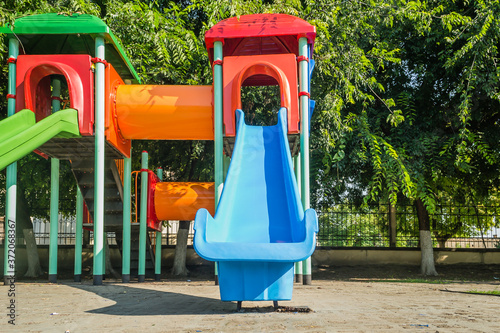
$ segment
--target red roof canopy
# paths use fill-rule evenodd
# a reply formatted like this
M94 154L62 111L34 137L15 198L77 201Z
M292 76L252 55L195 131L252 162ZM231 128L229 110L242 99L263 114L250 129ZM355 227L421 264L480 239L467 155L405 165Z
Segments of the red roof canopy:
M229 18L218 23L205 33L205 40L210 59L213 60L213 47L215 41L222 41L224 44L224 56L293 53L298 54L298 38L303 37L308 38L308 43L313 45L316 34L316 28L304 20L294 16L283 14L252 14Z

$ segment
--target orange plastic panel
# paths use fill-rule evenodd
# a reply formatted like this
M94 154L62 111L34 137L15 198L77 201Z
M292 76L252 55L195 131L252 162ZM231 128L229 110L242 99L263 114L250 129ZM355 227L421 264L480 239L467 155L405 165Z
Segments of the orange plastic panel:
M116 99L116 112L119 128L124 138L128 139L163 140L214 140L212 96L212 86L171 86L149 85L120 85L117 90Z
M106 100L105 109L105 135L108 142L126 157L130 157L131 145L131 140L125 139L121 133L118 127L114 104L118 87L124 84L124 82L111 64L109 64L105 70L105 80L106 84L105 91Z
M241 87L247 78L252 78L251 83L258 85L260 76L264 75L277 81L280 86L281 100L281 105L288 108L288 133L292 134L299 133L299 123L300 119L298 105L297 72L297 64L295 54L278 54L276 55L237 56L225 57L223 61L223 82L224 88L223 93L224 107L223 105L225 136L235 136L235 109L241 107ZM269 79L262 80L262 85L269 85Z
M156 184L154 195L154 204L157 218L160 220L194 220L197 211L201 208L206 208L213 216L215 213L215 199L214 201L215 186L213 182L162 182Z
M269 76L275 79L278 83L280 87L280 91L281 107L287 108L289 115L291 110L290 89L286 76L282 71L271 63L261 61L263 62L258 62L249 64L244 68L241 71L237 77L233 81L233 85L232 108L233 110L242 109L241 98L241 88L246 79L256 75L262 75Z

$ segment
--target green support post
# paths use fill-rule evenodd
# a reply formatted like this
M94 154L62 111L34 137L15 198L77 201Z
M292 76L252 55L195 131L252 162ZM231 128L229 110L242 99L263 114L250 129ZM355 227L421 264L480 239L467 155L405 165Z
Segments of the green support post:
M49 253L49 282L53 283L57 283L57 264L58 242L59 204L59 177L60 161L55 158L51 158L51 189L50 212L50 230ZM51 83L52 85L52 97L60 97L61 91L61 82L59 78L54 78ZM56 112L60 110L60 101L57 99L52 99L52 113Z
M297 184L299 193L301 192L301 168L300 153L299 153L293 158L294 166L294 170ZM302 261L300 262L296 262L295 265L295 282L298 283L302 284L303 282L303 266Z
M123 210L123 229L122 252L122 283L130 283L130 264L131 242L131 158L124 158L124 187Z
M106 264L106 260L107 242L107 233L105 229L103 231L103 241L102 256L103 260L102 261L102 278L103 282L105 280Z
M223 174L223 178L224 184L227 176L227 174L231 160L232 159L228 156L224 155L224 161Z
M61 103L59 97L60 99L61 91L61 80L57 78L53 78L51 84L52 82L52 97L56 97L52 99L52 112L56 112L60 110Z
M103 277L105 270L104 245L104 203L105 199L104 194L105 149L105 64L98 61L95 65L95 158L94 220L94 246L93 253L94 257L93 266L93 285L102 285ZM103 37L99 36L95 38L95 56L101 59L105 59L105 43Z
M219 40L214 43L214 61L221 62L214 65L214 113L214 141L215 179L215 207L217 210L218 203L222 192L223 182L223 170L224 166L223 157L223 79L222 75L223 45ZM217 263L215 263L215 284L218 285L218 270Z
M148 153L145 151L142 152L141 175L141 187L140 210L140 221L139 244L138 273L138 282L144 282L145 280L146 247L147 219L147 203L148 173L147 171L148 167Z
M82 260L83 236L83 196L79 187L77 186L76 211L76 221L75 244L75 249L74 272L74 282L81 282Z
M161 230L156 232L155 262L155 280L160 282L161 278L161 269L162 247L162 234ZM164 180L163 179L163 169L158 167L157 171L157 175L160 181Z
M301 159L301 180L302 184L301 193L302 203L305 210L310 208L310 197L309 174L309 96L306 94L299 97L299 102L301 117L300 147ZM309 70L307 61L299 61L299 91L309 93ZM312 281L311 270L311 259L309 258L303 261L303 284L310 285ZM299 56L309 57L307 38L301 37L299 40Z
M58 203L59 199L59 172L60 166L59 159L55 158L51 158L51 183L50 206L50 219L49 252L49 283L57 283L57 263L58 245L58 241L59 205Z
M4 285L9 285L15 281L15 256L16 246L15 242L16 236L16 207L17 185L17 161L6 167L6 195L5 218L5 224L4 233L5 237L4 244ZM16 63L13 61L9 63L8 85L7 116L9 117L15 114L15 109L16 101L14 96L16 95ZM9 58L17 59L19 52L19 42L15 37L9 40Z

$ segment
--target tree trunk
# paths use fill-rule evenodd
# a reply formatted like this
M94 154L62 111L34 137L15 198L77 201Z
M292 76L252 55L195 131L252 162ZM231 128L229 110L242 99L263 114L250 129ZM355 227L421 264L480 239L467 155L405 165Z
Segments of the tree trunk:
M105 240L105 245L106 247L105 252L106 270L105 274L113 276L113 278L118 279L120 279L120 274L117 273L114 269L111 262L110 250L109 245L108 238L106 235Z
M394 249L397 245L397 230L396 207L390 203L389 204L389 225L390 243L390 247Z
M432 239L430 229L430 221L428 213L423 203L420 199L417 199L415 203L416 204L418 220L419 220L420 239L421 255L421 273L424 275L428 275L437 276L438 274L435 268L433 252Z
M33 228L29 229L23 229L23 233L26 243L26 247L28 264L28 268L24 276L27 277L36 277L41 276L42 272L35 238Z
M42 273L36 242L34 235L33 226L31 219L31 210L29 206L22 186L18 185L17 194L16 217L16 229L22 231L26 244L26 248L28 264L28 268L24 276L27 277L39 277Z
M90 230L84 229L83 232L83 237L82 246L84 247L88 247L90 243Z
M189 273L185 265L186 261L187 243L189 228L191 221L179 221L179 229L177 235L177 239L175 251L174 262L172 270L172 275L185 276Z

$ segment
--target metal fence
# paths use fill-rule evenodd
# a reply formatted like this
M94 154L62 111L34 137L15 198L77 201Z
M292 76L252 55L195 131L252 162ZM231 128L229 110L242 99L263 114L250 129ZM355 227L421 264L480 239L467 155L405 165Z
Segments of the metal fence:
M351 205L337 205L329 209L318 212L319 222L319 232L317 236L317 245L327 247L389 247L391 243L391 229L389 221L389 205L381 205L358 207ZM471 206L438 206L436 213L430 216L432 233L435 247L444 248L500 248L500 240L498 236L500 232L500 206L477 207ZM413 205L397 205L395 215L396 219L395 233L392 237L393 242L397 247L414 248L419 246L419 227L417 215ZM59 232L58 245L75 245L75 218L60 216L58 228ZM50 224L46 221L35 218L33 222L36 241L38 245L48 245ZM178 227L178 221L170 221L163 228L162 245L175 245ZM111 231L107 234L109 245L116 244L115 234ZM194 230L191 222L188 239L188 245L192 245ZM25 244L23 235L18 233L17 238L17 244ZM3 244L3 224L0 219L0 243ZM92 231L87 244L93 245Z
M318 212L319 220L318 246L345 247L389 247L391 242L391 231L389 219L389 205L377 205L358 207L351 205L338 205L325 211ZM498 217L500 213L500 207L492 206L487 207L481 206L444 206L438 206L435 214L430 215L431 230L434 242L434 247L447 248L500 248L500 241L497 237L500 232L500 221ZM395 233L394 238L396 247L414 248L419 246L419 224L415 208L411 205L400 205L395 207Z
M58 235L58 245L75 245L76 219L75 217L69 217L59 216ZM50 224L48 220L35 218L33 221L33 225L35 240L37 245L49 245L50 239ZM162 241L162 245L175 245L179 223L178 221L169 221L164 227L162 231L163 236ZM107 232L108 245L117 245L115 232ZM3 218L0 218L0 244L4 244L4 227ZM192 245L194 233L193 224L191 223L188 236L188 245ZM25 245L24 235L18 232L16 235L16 244ZM89 230L88 244L93 246L93 232ZM149 239L155 239L155 238L152 232Z

